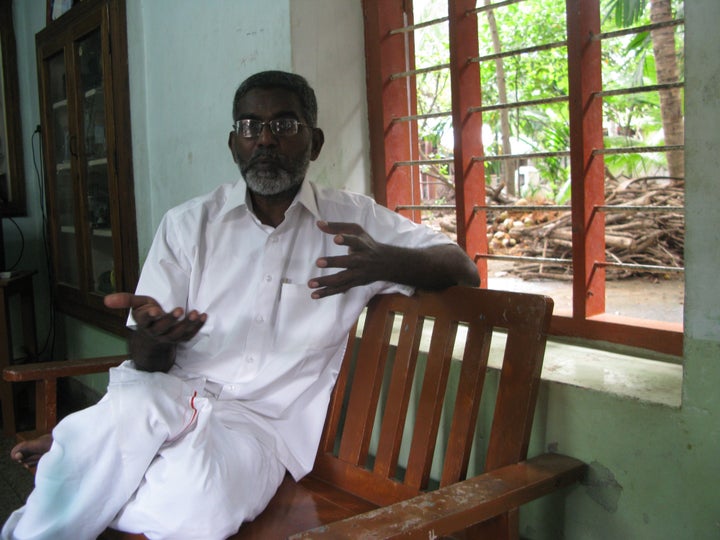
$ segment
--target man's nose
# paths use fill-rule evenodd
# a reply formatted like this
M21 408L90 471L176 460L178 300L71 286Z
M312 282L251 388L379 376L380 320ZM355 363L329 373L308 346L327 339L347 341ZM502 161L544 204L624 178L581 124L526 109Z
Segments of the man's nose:
M257 144L264 146L273 145L277 145L277 137L273 134L269 124L265 122L262 126L260 133L257 138Z

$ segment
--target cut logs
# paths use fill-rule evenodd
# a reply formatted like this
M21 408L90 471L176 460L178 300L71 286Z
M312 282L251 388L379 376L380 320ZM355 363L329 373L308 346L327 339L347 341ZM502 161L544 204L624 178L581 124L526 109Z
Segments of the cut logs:
M656 177L625 179L606 178L605 203L600 215L605 217L605 262L660 267L682 268L684 264L684 191L682 182ZM540 201L508 200L507 196L499 197L501 191L488 189L488 204L517 205L517 211L488 211L487 239L489 253L495 254L570 260L572 252L572 228L570 212L553 209L550 203ZM572 267L567 263L518 261L509 271L526 279L550 278L555 279L571 279ZM610 266L606 268L607 280L650 275L657 277L678 277L682 275L671 271L661 272L634 267L626 268ZM435 212L428 220L430 225L452 236L456 233L455 214ZM548 205L548 211L534 209L539 205ZM522 207L531 204L534 210L523 211Z

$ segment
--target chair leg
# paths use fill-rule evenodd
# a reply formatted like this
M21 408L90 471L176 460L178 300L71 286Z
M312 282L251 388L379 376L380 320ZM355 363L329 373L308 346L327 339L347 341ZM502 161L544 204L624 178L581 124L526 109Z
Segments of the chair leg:
M468 540L473 539L483 540L488 539L519 540L519 509L514 510L482 523L476 525L468 529L462 537Z
M3 435L11 438L15 436L16 431L14 405L14 398L13 389L11 383L0 379L0 400L2 403Z
M35 399L36 403L36 422L35 429L39 434L48 433L53 429L57 422L57 379L37 380L35 392L36 391Z

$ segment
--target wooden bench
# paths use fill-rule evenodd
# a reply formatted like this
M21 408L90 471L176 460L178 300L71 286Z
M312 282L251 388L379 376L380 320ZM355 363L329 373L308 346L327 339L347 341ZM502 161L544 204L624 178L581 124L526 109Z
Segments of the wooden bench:
M441 292L421 292L409 298L398 295L378 296L369 303L359 340L352 336L333 395L313 472L297 484L288 475L266 510L253 522L244 524L233 539L318 538L435 538L463 531L466 538L518 538L518 509L523 504L580 480L586 466L576 459L558 454L545 454L526 459L553 301L544 296L457 287ZM498 382L487 389L486 401L494 411L488 426L480 423L481 437L476 430L491 349L504 348L501 372L486 378ZM6 380L38 380L39 386L48 388L34 365L5 370ZM482 473L466 479L471 460L471 450L476 440L487 441L472 456L480 456ZM107 531L106 538L145 538L141 536ZM435 454L437 475L431 474ZM56 362L51 378L58 374Z

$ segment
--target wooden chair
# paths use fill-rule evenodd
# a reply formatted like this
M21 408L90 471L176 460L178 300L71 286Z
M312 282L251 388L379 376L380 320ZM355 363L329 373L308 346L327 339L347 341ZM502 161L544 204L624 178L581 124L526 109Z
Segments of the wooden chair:
M288 475L266 510L253 522L244 524L233 539L318 538L432 538L458 533L467 538L518 538L518 510L521 505L579 480L586 467L581 461L558 454L544 454L526 460L552 304L551 299L537 295L455 287L439 292L420 292L410 298L395 294L375 297L369 304L359 341L351 334L348 349L331 401L323 435L313 472L297 484ZM486 447L474 451L484 459L483 473L467 479L488 365L491 349L504 349L499 381L488 392L482 406L494 409ZM141 536L108 531L106 538L145 538ZM434 454L442 456L436 477L431 474ZM25 380L15 368L4 373L12 380ZM437 437L443 425L448 434Z

